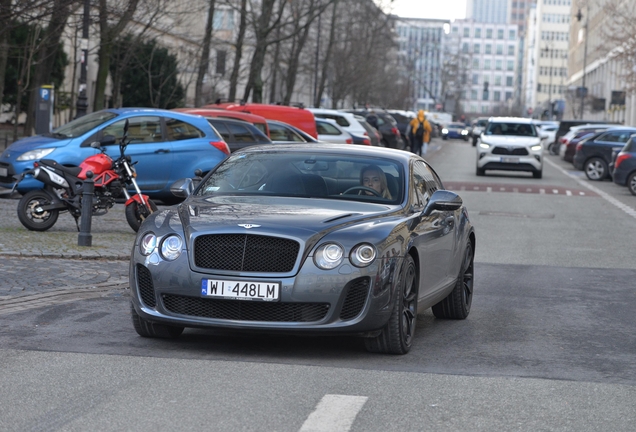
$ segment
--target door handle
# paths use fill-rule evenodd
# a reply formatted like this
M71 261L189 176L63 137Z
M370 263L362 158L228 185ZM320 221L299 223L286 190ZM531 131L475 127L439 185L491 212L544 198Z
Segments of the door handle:
M154 153L158 153L156 154L163 153L168 153L171 151L168 149L158 149L157 151L156 149Z

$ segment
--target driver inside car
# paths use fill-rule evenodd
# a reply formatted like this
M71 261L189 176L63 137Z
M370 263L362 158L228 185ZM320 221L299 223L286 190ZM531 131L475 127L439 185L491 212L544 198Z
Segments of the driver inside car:
M360 179L361 185L374 190L382 197L391 200L393 199L387 185L386 175L382 169L375 165L369 165L361 170ZM361 191L361 194L368 195L374 195L371 191Z

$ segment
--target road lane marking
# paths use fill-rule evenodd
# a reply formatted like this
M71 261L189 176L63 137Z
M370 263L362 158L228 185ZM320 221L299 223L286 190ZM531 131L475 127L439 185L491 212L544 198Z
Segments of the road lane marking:
M630 216L636 219L636 209L633 208L625 204L598 188L590 184L586 181L570 173L562 168L552 161L548 159L544 159L544 160L567 176L568 176L576 181L580 184L620 209Z
M359 396L342 395L326 394L317 405L315 410L310 414L302 426L299 432L348 432L350 429L356 416L368 399L367 397Z

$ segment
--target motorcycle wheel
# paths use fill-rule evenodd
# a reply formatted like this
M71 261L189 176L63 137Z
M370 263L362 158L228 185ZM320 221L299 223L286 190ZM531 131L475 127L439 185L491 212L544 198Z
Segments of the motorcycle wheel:
M51 228L57 221L59 214L59 210L40 211L36 210L38 206L49 204L52 202L50 195L43 190L37 190L26 193L20 200L17 208L18 218L24 227L32 231L45 231Z
M126 207L125 211L126 219L132 229L136 232L138 231L140 226L144 219L150 215L153 212L157 211L158 209L156 205L152 200L148 199L147 203L150 209L150 210L136 201L134 201Z

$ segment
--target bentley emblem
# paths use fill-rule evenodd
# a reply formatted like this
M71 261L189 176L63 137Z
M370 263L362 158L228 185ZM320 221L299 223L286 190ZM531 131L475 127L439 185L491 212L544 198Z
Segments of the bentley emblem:
M238 226L248 229L260 227L262 225L252 224L238 224Z

